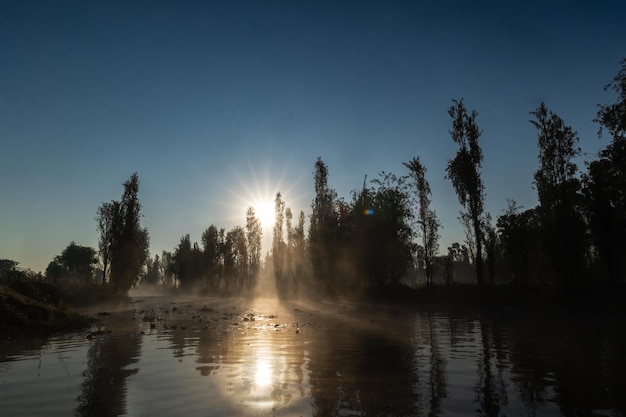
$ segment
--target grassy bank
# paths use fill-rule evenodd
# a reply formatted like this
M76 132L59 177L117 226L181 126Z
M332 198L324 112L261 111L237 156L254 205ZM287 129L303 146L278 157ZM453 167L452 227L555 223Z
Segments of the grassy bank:
M90 319L83 316L62 305L55 305L34 299L5 286L0 283L0 338L4 339L22 336L39 335L45 335L57 332L77 330L90 324Z

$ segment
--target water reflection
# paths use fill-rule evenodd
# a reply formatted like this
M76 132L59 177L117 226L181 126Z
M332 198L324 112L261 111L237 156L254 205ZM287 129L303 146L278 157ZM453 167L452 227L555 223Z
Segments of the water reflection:
M126 414L126 404L127 378L139 372L139 368L128 366L136 363L140 354L141 338L136 326L127 327L128 322L126 317L115 315L109 319L108 325L117 330L115 335L102 332L91 339L91 345L87 354L88 358L87 369L84 373L85 379L81 386L82 392L78 399L79 404L75 412L75 416L117 416Z
M625 318L581 313L564 315L548 314L451 314L421 313L405 309L352 305L282 303L264 300L245 305L229 300L198 300L186 303L162 299L145 306L108 315L104 329L112 332L89 339L75 335L36 345L36 350L16 354L3 347L0 362L0 404L13 415L68 415L68 407L78 416L140 415L231 416L358 416L403 416L602 415L623 416L626 412L626 384L622 375L626 367Z

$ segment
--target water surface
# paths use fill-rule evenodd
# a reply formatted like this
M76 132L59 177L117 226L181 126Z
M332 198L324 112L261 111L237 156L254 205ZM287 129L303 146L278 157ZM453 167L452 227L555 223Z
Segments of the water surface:
M219 299L177 299L144 297L125 307L109 310L100 315L100 324L86 332L58 335L47 340L33 340L0 344L0 408L6 416L173 416L431 416L626 415L626 384L621 376L626 369L623 319L598 314L577 312L541 314L436 313L367 305L282 303L272 300L258 300L248 303Z

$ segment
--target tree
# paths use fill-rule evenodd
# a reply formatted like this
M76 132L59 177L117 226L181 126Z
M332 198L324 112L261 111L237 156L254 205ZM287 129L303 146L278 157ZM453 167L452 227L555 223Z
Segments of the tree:
M286 284L285 268L286 260L286 246L284 240L284 233L283 228L285 220L285 203L280 192L277 192L275 199L275 221L273 229L272 248L272 256L276 286L279 291L284 293Z
M98 262L96 254L96 250L90 247L77 245L72 241L63 251L60 255L57 256L51 261L46 269L46 277L51 283L73 286L80 286L89 285L95 283L95 266Z
M409 170L416 191L417 209L418 213L417 220L419 231L422 238L422 253L427 285L432 285L433 281L433 266L435 257L438 251L438 241L440 237L438 231L440 225L434 211L430 209L431 197L431 190L428 182L425 177L426 169L420 161L419 157L414 157L408 162L403 163Z
M496 263L498 248L498 242L496 230L492 223L491 215L487 213L484 218L483 231L484 246L486 254L486 261L488 276L490 285L494 285L495 281Z
M528 210L521 213L522 208L515 201L509 200L508 205L504 212L497 220L497 227L498 235L505 259L509 266L512 274L513 283L522 284L528 284L530 281L531 248L537 246L537 242L533 238L534 221L534 210Z
M607 84L604 88L605 90L612 89L618 94L618 101L609 105L600 105L597 115L594 121L600 124L598 135L602 135L603 130L607 130L611 135L614 142L626 139L626 58L623 58L620 62L622 66L611 83Z
M201 242L203 247L204 263L206 270L207 289L218 289L221 277L222 255L223 240L219 238L224 235L224 230L218 231L218 227L211 225L202 233Z
M414 245L412 241L413 233L410 225L413 215L405 177L398 177L393 174L382 172L380 177L372 181L373 187L364 186L360 192L353 194L353 201L350 209L351 217L345 230L348 234L347 241L348 250L342 251L352 263L349 270L356 271L360 278L360 283L371 286L397 285L406 274L413 262ZM350 287L359 282L353 279L343 287Z
M298 222L293 231L292 241L293 247L293 254L294 270L296 291L300 290L301 285L304 281L306 268L306 252L305 229L305 213L301 210L298 217Z
M235 226L226 234L225 241L225 253L224 257L226 286L229 291L243 291L246 280L248 268L248 251L245 233L244 229L240 226Z
M101 279L103 285L107 282L112 253L115 242L116 232L115 228L121 224L119 202L115 201L103 203L98 209L96 218L99 235L98 245L102 272Z
M562 284L569 284L579 281L585 268L586 247L585 226L581 212L580 182L576 176L577 166L572 160L580 154L577 133L542 103L531 113L536 119L529 122L536 127L539 152L539 167L534 176L540 204L539 211L543 233L546 240L545 248L548 252L553 274Z
M183 235L173 255L173 266L175 274L182 288L189 289L195 289L201 280L205 271L204 264L204 255L195 241L192 245L190 238L190 234Z
M314 277L317 281L322 283L326 290L331 290L333 273L337 251L338 232L337 194L328 184L328 167L318 156L314 171L314 181L315 197L312 203L308 236L309 246L309 254Z
M165 250L163 250L161 255L159 269L160 267L160 283L164 286L168 286L170 287L175 286L175 278L173 257L172 253Z
M481 132L476 122L477 112L468 113L461 98L461 101L453 100L454 105L449 108L448 112L453 120L451 133L452 140L460 146L454 159L449 160L446 170L448 179L452 182L460 203L466 210L466 215L469 220L475 247L474 261L476 272L477 283L483 286L484 280L482 257L483 235L484 186L480 174L483 158L483 154L478 142Z
M261 253L262 231L262 227L259 218L257 217L253 207L248 207L246 214L246 239L248 251L248 271L247 282L248 290L252 290L254 285L255 285L261 264Z
M17 266L19 262L7 259L0 259L0 281L4 279L5 277L9 275L10 272L14 271Z
M605 130L611 134L611 142L599 153L598 158L588 164L588 174L583 177L586 215L589 222L592 237L599 259L611 282L615 284L624 280L626 273L626 262L623 255L626 250L626 58L621 61L622 67L611 83L605 86L605 90L612 89L617 93L619 99L613 104L600 106L596 117L594 121L600 124L599 135Z
M108 260L103 260L103 279L106 279L107 271L104 265L109 264L110 268L109 282L114 290L119 293L126 293L137 280L140 275L148 256L149 239L148 230L140 226L141 212L141 204L138 198L139 184L137 173L133 173L129 179L123 184L124 190L121 200L103 204L98 210L97 222L100 234L99 241L100 255Z
M162 281L162 277L161 262L158 254L155 254L154 259L148 258L146 262L145 269L141 282L142 285L156 285Z

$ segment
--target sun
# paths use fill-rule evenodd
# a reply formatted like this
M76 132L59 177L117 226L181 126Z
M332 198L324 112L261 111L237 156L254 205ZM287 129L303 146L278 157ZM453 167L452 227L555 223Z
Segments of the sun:
M253 204L253 207L256 215L259 219L262 227L265 228L270 228L274 225L275 219L275 209L273 201L269 200L265 200L263 201L259 201Z

